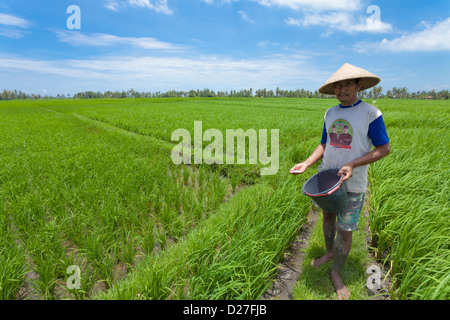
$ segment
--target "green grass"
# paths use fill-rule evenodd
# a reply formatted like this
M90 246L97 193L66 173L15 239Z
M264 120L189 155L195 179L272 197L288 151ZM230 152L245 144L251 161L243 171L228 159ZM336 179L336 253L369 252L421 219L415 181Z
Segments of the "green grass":
M302 197L291 197L291 193L299 187L292 178L288 177L276 190L264 183L243 190L230 200L228 204L221 206L217 213L194 230L181 242L169 248L159 255L150 257L141 263L131 275L110 290L97 296L98 299L134 299L138 296L148 299L258 299L270 283L268 279L273 276L282 253L293 239L298 227L305 219L309 202Z
M449 179L449 163L445 160L449 158L450 140L446 132L450 122L447 103L411 102L405 101L393 106L386 105L386 118L393 114L388 123L392 137L392 154L382 163L374 164L370 174L374 206L371 215L371 228L377 240L378 256L392 263L394 286L393 297L400 299L437 299L448 300L450 296L450 260Z
M308 157L319 142L325 110L336 103L329 99L201 99L158 99L11 101L0 101L0 115L2 119L0 151L0 229L1 251L0 299L15 299L28 282L38 297L44 299L60 299L64 297L79 299L257 299L273 282L277 265L306 218L311 202L301 194L301 186L313 172L303 176L292 176L287 173L292 165ZM447 101L406 101L378 100L377 105L383 112L392 142L392 154L371 168L372 207L370 220L372 231L377 239L379 257L393 263L395 289L393 298L420 299L448 299L448 230L448 154L449 140L444 131L448 126ZM170 140L173 130L184 127L192 133L194 121L202 120L203 129L280 129L280 169L276 176L259 176L260 165L174 165L169 157L174 144ZM317 271L308 269L308 261L323 250L323 242L317 232L305 258L305 269L296 292L296 299L333 299L334 295L326 266ZM343 273L343 278L356 298L365 299L365 250L358 239ZM78 265L81 270L81 290L68 290L65 285L69 265ZM36 279L27 278L29 272L37 274Z
M200 220L206 217L226 196L226 181L208 171L203 173L205 182L198 188L181 182L180 169L172 164L169 157L170 151L164 144L156 143L144 137L124 134L63 113L53 112L37 107L14 107L0 109L5 115L2 149L2 163L6 163L0 173L2 197L4 201L3 220L10 221L16 230L17 240L24 244L24 249L31 258L33 267L39 276L34 285L44 299L55 299L55 282L65 277L64 271L70 260L67 256L68 247L75 247L74 251L86 261L83 271L84 278L93 268L98 274L98 279L109 287L115 282L114 267L120 262L132 268L137 255L154 252L155 246L164 247L168 239L176 241ZM177 215L183 214L174 225L164 215ZM152 199L163 200L162 213ZM191 179L198 179L198 173L192 172ZM190 210L181 211L182 204ZM200 192L206 188L213 193ZM170 173L172 179L166 179Z
M124 104L113 101L86 101L81 107L78 101L14 101L0 104L0 111L5 120L2 128L1 161L5 164L0 171L1 190L3 202L2 221L9 221L15 232L9 241L12 247L2 257L17 257L1 284L3 289L9 285L7 297L12 299L25 280L25 270L31 270L39 275L31 284L42 299L58 299L67 277L65 271L69 265L76 264L81 268L82 292L72 292L75 298L90 298L98 291L110 289L127 274L133 274L135 268L149 259L164 256L165 252L195 231L200 223L213 217L219 207L229 207L227 201L243 183L252 185L260 179L253 166L197 166L174 166L170 159L171 144L163 132L170 133L167 127L173 117L171 108L181 114L173 127L190 127L191 107L203 112L197 116L216 124L227 114L236 112L229 126L237 129L242 123L242 115L236 105L212 99L207 105L196 106L197 100L179 100L164 100L129 100ZM229 270L229 277L237 277L247 297L255 297L266 286L279 256L300 226L305 210L295 212L294 221L284 236L268 237L274 244L260 251L256 259L262 262L254 267L249 280L240 260L234 265L223 267L215 261L213 270ZM261 225L239 220L248 234L249 248L235 243L236 256L241 256L242 250L251 250L259 246L264 229L280 232L280 226L286 223L281 217L294 214L291 206L280 212L270 229L265 228L267 221L261 220ZM278 188L280 177L264 179L266 187L260 191L268 192ZM254 194L249 199L254 214L267 211ZM271 128L264 121L263 111L257 121L252 123L257 128ZM216 296L236 296L235 289L221 286L222 293ZM225 109L212 115L209 111L215 104ZM190 296L209 297L200 289ZM203 274L193 287L202 289ZM248 113L252 114L261 107L248 106ZM221 224L228 226L230 220L224 219ZM217 253L229 256L231 251ZM236 100L241 110L244 103ZM287 203L271 205L282 207Z
M27 273L26 262L26 256L23 247L17 244L13 236L14 232L12 229L11 224L5 213L4 215L5 210L4 206L0 206L0 224L1 228L0 233L0 240L2 244L0 251L0 264L2 267L0 273L0 300L14 299L19 289L23 285L25 274Z

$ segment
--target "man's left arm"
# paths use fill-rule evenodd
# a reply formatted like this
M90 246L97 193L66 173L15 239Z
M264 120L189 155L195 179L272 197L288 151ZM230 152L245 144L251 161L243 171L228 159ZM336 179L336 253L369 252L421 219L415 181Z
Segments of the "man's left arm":
M377 161L388 155L390 152L390 144L389 143L377 146L371 151L365 155L346 164L342 167L338 173L340 175L344 174L344 181L349 179L352 176L353 168L372 163Z

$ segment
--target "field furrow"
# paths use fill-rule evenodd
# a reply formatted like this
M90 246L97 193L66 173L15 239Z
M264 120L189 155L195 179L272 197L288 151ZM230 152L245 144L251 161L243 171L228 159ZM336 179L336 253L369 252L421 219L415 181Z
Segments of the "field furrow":
M1 101L0 154L0 217L1 265L5 267L0 275L0 299L258 299L276 280L278 267L307 218L312 203L301 192L302 184L317 171L315 166L302 176L292 176L288 172L292 165L308 157L320 141L324 111L336 103L331 99L323 99L176 98L172 99L132 99ZM392 154L370 168L370 225L378 258L390 267L394 284L391 298L408 299L434 298L448 299L449 244L448 203L448 152L450 143L445 131L449 123L447 102L379 100L377 105L383 113L391 140ZM261 175L261 169L268 165L259 159L255 165L247 162L174 164L170 154L177 142L171 139L174 130L184 129L194 138L196 122L201 122L200 144L190 143L192 147L200 145L203 150L213 142L202 135L210 128L222 133L225 144L227 129L260 130L279 130L279 168L274 175ZM354 263L349 264L347 274L358 273L353 281L364 299L365 274L359 265L368 254L362 239L356 242ZM296 289L310 291L295 294L293 298L314 297L307 266ZM319 250L317 234L308 247L305 261ZM318 296L331 298L325 286ZM249 140L243 146L249 151ZM270 145L267 154L273 154Z

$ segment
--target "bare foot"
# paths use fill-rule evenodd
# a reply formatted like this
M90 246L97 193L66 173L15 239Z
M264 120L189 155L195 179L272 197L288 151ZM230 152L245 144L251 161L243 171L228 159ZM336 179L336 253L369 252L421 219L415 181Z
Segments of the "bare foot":
M325 263L332 260L333 258L333 254L327 252L326 254L319 258L315 259L311 262L311 265L317 269L324 263Z
M344 284L339 274L336 272L332 270L331 273L331 279L335 288L337 294L338 300L344 300L348 299L350 295L350 293L348 289Z

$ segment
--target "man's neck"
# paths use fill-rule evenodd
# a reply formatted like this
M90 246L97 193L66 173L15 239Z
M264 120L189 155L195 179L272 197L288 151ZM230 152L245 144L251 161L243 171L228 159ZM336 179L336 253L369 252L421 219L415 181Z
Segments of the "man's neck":
M358 103L361 100L357 97L351 101L354 101L351 103L344 103L346 104L342 103L340 104L342 108L343 107L351 107Z

